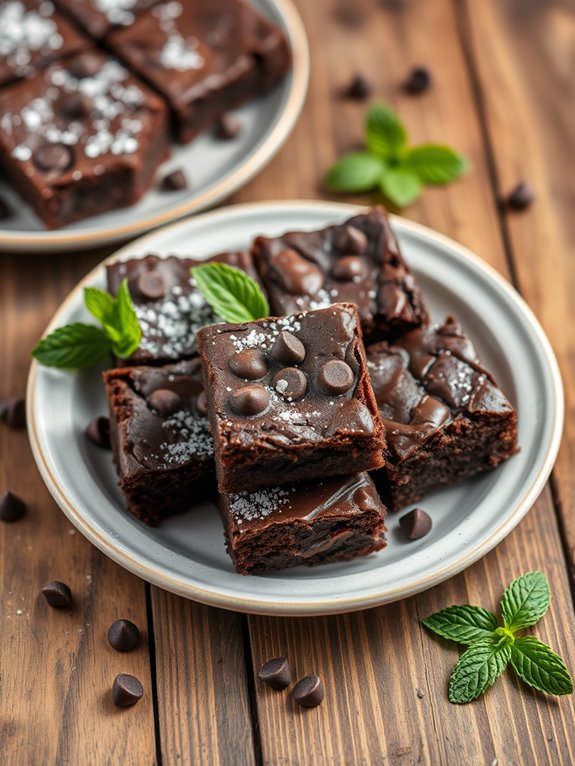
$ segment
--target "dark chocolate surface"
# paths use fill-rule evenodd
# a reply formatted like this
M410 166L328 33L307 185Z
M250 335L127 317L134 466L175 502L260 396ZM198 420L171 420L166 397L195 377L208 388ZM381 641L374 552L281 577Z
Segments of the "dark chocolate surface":
M137 14L155 4L159 0L55 0L57 4L79 23L91 36L97 39L102 38L114 28L119 26L123 27L131 25L134 21Z
M427 316L421 293L401 255L398 244L383 208L377 207L346 222L313 232L290 232L275 238L257 237L253 247L257 266L270 297L272 312L279 315L328 306L337 302L351 302L358 306L364 332L368 337L378 333L401 333L426 321Z

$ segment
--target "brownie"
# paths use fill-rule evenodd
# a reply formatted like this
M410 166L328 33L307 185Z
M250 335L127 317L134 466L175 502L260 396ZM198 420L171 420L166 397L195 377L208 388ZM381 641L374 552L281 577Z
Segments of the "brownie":
M188 142L229 110L266 92L286 74L290 65L290 56L286 40L281 30L269 22L244 0L175 0L156 6L141 14L131 26L112 33L107 40L110 47L136 72L149 82L165 99L172 111L177 135L181 142Z
M349 474L350 465L358 472L382 466L383 431L368 374L357 309L351 304L337 304L328 309L238 324L223 324L202 329L197 333L198 348L204 367L211 432L214 438L216 470L219 490L227 493L339 474Z
M201 262L193 258L183 258L172 256L163 258L153 255L114 262L107 267L108 290L115 295L123 279L127 279L129 289L142 331L142 339L139 349L127 360L123 360L123 364L157 364L197 356L196 333L200 327L219 321L198 290L191 276L190 269L202 263L221 262L241 269L258 281L250 252L230 252L219 254Z
M272 312L278 315L325 307L337 302L351 302L358 306L365 337L376 339L387 339L419 326L428 321L427 311L420 291L402 256L385 211L382 207L375 207L368 212L353 217L346 222L311 232L289 232L277 237L257 237L253 245L256 264L269 295Z
M213 463L213 443L209 432L200 361L196 359L159 368L143 366L108 370L103 375L109 404L111 441L120 487L125 497L129 511L148 524L156 524L168 515L185 510L190 506L192 496L196 498L215 490Z
M49 62L85 48L87 43L86 38L74 29L71 24L56 11L53 3L48 0L3 0L0 4L0 87L19 79L31 76L35 71L42 68Z
M244 574L262 573L304 564L311 565L348 560L385 548L385 509L368 474L362 473L357 475L261 489L220 496L220 510L224 524L227 549L237 572Z
M91 37L98 39L104 38L113 28L120 26L128 26L134 22L136 15L142 11L150 7L159 0L56 0L56 4L73 18L88 32Z
M390 509L396 510L416 501L428 492L493 468L517 452L517 416L514 409L491 375L482 365L472 344L454 318L448 317L443 325L420 328L404 335L392 344L381 342L367 348L368 368L385 428L385 467L376 474L376 483L383 489Z
M56 228L80 219L133 204L149 189L158 165L168 156L167 111L160 99L115 60L95 50L88 50L56 63L28 80L16 83L0 92L0 160L9 179L48 227Z

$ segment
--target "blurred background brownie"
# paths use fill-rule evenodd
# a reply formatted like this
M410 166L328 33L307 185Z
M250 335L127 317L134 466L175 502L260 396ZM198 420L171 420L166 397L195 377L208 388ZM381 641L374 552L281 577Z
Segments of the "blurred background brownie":
M91 37L98 39L105 37L110 31L119 26L128 26L134 22L137 14L153 5L159 0L55 0L56 4L85 29Z

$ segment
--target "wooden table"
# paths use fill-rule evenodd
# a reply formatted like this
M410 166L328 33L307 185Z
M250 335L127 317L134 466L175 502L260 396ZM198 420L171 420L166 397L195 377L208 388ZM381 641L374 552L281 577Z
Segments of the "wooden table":
M454 646L431 638L417 623L423 615L452 603L477 603L494 610L506 583L521 573L542 568L552 585L552 607L536 631L575 668L573 577L575 534L573 465L575 446L575 334L575 272L574 89L575 4L570 0L298 0L312 48L312 77L306 106L294 133L273 163L231 201L321 197L320 180L332 160L361 141L364 105L339 99L338 92L358 70L376 81L376 96L393 104L409 127L413 141L444 141L469 155L474 168L461 183L429 191L405 213L467 245L514 283L539 316L559 357L567 392L567 420L561 452L552 479L529 514L503 544L469 570L424 594L393 605L347 616L311 619L277 619L239 615L197 605L149 586L115 565L75 532L48 494L35 467L25 433L0 428L0 490L10 488L30 503L29 513L21 523L0 525L2 580L0 600L0 739L4 764L291 764L574 764L575 758L574 698L545 699L505 675L485 697L468 706L452 706L446 699L446 680L458 654ZM0 256L0 397L23 393L29 362L28 351L67 292L107 251L62 255ZM325 703L315 710L297 710L288 694L278 694L254 680L254 672L268 657L287 654L298 677L314 669L323 676L327 692ZM129 617L146 631L145 647L126 655L111 651L104 638L111 621ZM109 701L110 684L118 672L133 673L143 681L147 694L137 707L119 712ZM501 212L499 197L523 177L537 189L537 202L523 214ZM48 579L69 581L77 600L70 613L49 609L38 593ZM434 89L419 97L406 96L399 86L410 66L422 63L433 71Z

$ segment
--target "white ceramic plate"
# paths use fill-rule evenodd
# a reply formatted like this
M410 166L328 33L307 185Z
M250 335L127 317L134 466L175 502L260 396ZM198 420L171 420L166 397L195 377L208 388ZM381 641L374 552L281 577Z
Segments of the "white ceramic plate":
M179 192L164 192L153 188L135 205L83 220L56 231L49 231L31 210L5 182L0 179L0 196L6 199L14 213L13 217L0 223L0 251L47 251L89 248L130 238L156 227L212 206L229 196L248 181L266 165L286 140L302 108L307 88L309 69L309 53L304 28L291 0L250 0L263 14L284 30L292 52L293 64L290 72L282 82L268 94L234 111L243 127L240 135L232 141L217 141L209 130L185 147L172 143L172 157L162 165L158 172L158 178L177 168L183 168L190 182L190 188Z
M563 418L562 386L556 361L540 325L517 293L493 270L462 247L435 232L401 218L392 219L405 256L418 279L435 319L440 320L452 312L459 318L478 347L481 356L518 409L520 453L493 472L426 498L423 504L433 517L432 533L417 542L404 542L398 532L398 515L389 517L389 545L384 551L350 562L311 568L302 567L264 576L236 575L225 552L222 528L215 506L204 505L167 521L154 530L135 520L123 509L110 454L89 445L82 431L92 417L107 411L104 393L98 372L74 375L32 365L28 391L28 422L33 451L43 477L58 504L86 537L118 563L156 585L204 603L254 613L287 614L319 614L355 610L399 599L433 586L472 564L502 540L532 506L550 473L559 444ZM234 206L184 221L149 235L121 249L113 259L153 252L206 256L219 250L243 248L258 232L274 235L293 228L311 229L344 220L359 210L353 206L302 201ZM100 265L77 286L58 311L49 328L87 318L82 305L82 287L88 283L104 287L104 267Z

